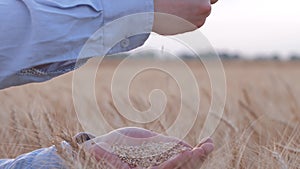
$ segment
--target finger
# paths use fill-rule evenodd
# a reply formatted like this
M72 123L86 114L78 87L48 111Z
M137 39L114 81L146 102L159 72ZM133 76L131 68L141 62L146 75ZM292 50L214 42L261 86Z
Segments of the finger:
M85 142L94 138L95 138L95 136L89 133L85 132L81 132L77 134L72 138L77 142L75 143L81 144Z
M183 163L183 168L192 169L200 168L203 163L208 155L212 152L214 148L214 144L212 143L212 139L208 138L204 139L203 140L197 147L195 147L192 151L192 156L184 165Z
M206 156L203 156L204 152L203 150L195 149L190 153L192 153L192 157L181 166L181 168L188 169L196 169L200 168L206 158Z
M190 151L187 151L183 152L179 154L173 158L170 159L163 163L159 166L157 167L152 168L154 169L174 169L178 168L191 159L192 155L192 152Z
M183 163L183 168L188 169L197 169L201 167L206 158L209 153L213 151L213 144L211 143L204 143L201 147L197 147L192 150L192 156L184 165Z
M205 154L208 155L214 150L214 144L212 143L206 143L202 146L201 147L205 150Z
M197 150L197 152L202 152L203 156L206 156L210 154L214 149L214 145L211 141L213 140L210 139L204 143L203 144L199 146L194 148L194 150Z
M205 143L212 143L213 145L213 140L209 137L202 139L198 145L195 147L200 147Z
M215 4L218 0L211 0L211 4Z

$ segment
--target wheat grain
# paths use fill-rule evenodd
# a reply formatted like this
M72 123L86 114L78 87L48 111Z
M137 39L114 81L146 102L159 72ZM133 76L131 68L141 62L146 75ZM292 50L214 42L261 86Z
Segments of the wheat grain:
M157 166L180 153L187 150L191 150L192 149L188 147L182 144L181 144L174 142L161 142L157 143L145 143L141 145L137 146L116 145L112 146L113 153L117 154L120 159L125 162L129 164L129 166L133 168L139 166L139 167L148 168L152 166Z

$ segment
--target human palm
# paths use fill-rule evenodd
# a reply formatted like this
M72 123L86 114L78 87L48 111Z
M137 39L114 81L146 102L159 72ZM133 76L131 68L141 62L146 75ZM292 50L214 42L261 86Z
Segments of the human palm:
M144 129L131 127L129 128L122 128L111 132L105 135L95 138L91 135L87 135L86 133L81 133L75 136L77 140L82 139L89 140L82 143L83 147L94 156L94 157L98 162L103 161L111 168L116 169L132 169L130 168L139 169L145 168L158 169L173 169L177 168L188 169L196 169L200 168L203 162L209 153L211 153L214 147L212 140L209 138L205 139L195 147L190 146L189 144L174 137L166 136Z

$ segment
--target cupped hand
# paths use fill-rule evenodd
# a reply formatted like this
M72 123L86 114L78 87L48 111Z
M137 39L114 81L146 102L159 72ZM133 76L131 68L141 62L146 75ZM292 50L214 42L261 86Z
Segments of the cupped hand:
M214 146L212 140L209 138L205 139L198 145L194 148L185 142L178 139L174 137L166 136L144 129L131 127L129 128L122 128L111 132L105 135L95 138L89 134L89 136L85 133L81 133L75 136L76 140L87 140L82 142L85 148L94 156L97 161L105 161L111 168L118 169L128 169L132 168L137 169L142 169L143 167L138 165L134 166L130 165L123 160L125 159L121 159L119 155L115 153L112 147L116 145L139 146L148 143L168 143L172 142L183 147L185 150L174 155L170 158L160 164L150 167L153 169L172 169L176 168L189 169L196 169L200 168L203 162L209 153L213 150Z

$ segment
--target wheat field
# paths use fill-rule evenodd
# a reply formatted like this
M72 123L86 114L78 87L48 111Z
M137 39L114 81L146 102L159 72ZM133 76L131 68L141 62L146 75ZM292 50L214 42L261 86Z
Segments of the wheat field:
M216 145L214 151L203 164L202 168L217 169L230 169L234 168L249 169L289 169L295 169L300 168L300 71L300 62L248 61L223 61L227 80L227 97L223 117L212 137ZM77 118L72 98L72 72L47 82L38 84L31 84L18 87L14 87L0 91L0 139L0 158L13 158L20 154L40 148L50 146L64 139L69 139L78 132L84 131ZM96 79L96 93L98 105L105 117L109 121L112 128L116 128L128 126L139 126L159 132L164 132L176 118L178 114L180 95L176 81L165 74L154 70L149 70L138 76L132 83L130 90L130 98L134 107L142 112L151 106L148 99L149 91L159 88L164 91L167 98L167 102L164 113L155 121L145 124L131 122L124 118L115 106L110 91L110 85L113 74L120 61L108 59L101 63ZM203 124L210 105L211 97L211 91L208 76L201 63L190 60L186 62L192 70L197 80L201 95L200 113L188 135L183 139L192 145L196 145ZM171 61L163 61L171 68L180 72L176 64ZM95 111L86 107L85 112ZM121 95L116 99L122 99L126 97ZM131 64L139 64L140 60Z

